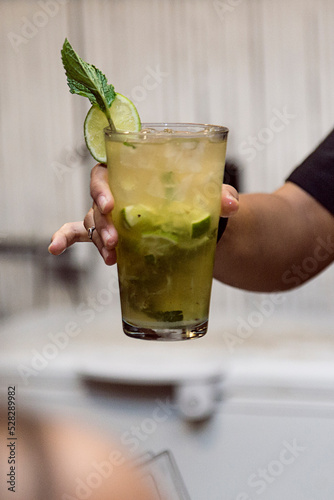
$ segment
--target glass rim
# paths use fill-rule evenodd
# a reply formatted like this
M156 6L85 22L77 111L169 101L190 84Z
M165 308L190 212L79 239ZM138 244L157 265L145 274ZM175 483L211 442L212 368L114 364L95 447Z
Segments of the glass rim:
M105 136L110 138L117 137L135 138L139 139L144 137L148 139L151 137L176 138L221 137L227 137L229 130L227 127L219 125L213 125L204 123L170 122L144 122L140 131L112 131L109 126L104 129ZM168 129L172 129L173 133L169 133Z

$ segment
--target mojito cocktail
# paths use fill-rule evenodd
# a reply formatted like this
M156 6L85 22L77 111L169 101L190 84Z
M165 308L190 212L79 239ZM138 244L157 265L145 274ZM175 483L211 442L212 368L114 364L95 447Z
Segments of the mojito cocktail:
M101 163L107 162L110 186L116 203L111 216L119 235L117 258L124 332L129 336L147 339L176 340L203 336L207 330L213 267L218 225L228 129L224 127L198 124L142 124L136 107L128 98L116 92L101 70L80 58L66 37L61 52L62 61L71 93L87 97L92 105L86 116L84 124L84 136L87 147L94 159ZM93 241L94 225L88 229L88 236Z
M111 216L118 232L117 261L124 332L129 336L147 339L174 340L201 337L207 330L213 268L220 208L220 204L228 130L224 127L194 124L144 124L140 132L122 133L105 130L109 182L116 204Z

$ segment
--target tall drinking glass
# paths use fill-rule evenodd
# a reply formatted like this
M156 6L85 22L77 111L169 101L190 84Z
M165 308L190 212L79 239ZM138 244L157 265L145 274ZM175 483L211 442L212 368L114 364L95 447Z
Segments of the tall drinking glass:
M112 219L120 238L116 249L122 313L123 329L128 336L144 339L165 340L179 340L200 337L207 332L213 268L218 226L228 130L224 127L199 124L164 124L146 123L140 132L120 133L105 129L109 183L115 202Z

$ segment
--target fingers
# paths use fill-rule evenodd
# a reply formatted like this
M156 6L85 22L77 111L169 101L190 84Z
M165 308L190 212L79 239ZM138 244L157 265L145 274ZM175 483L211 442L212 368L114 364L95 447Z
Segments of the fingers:
M87 214L84 220L84 226L87 230L93 226L97 229L93 232L92 241L95 244L104 260L107 265L112 265L116 263L116 253L115 248L118 239L116 230L113 225L109 220L108 216L101 214L95 202L93 207Z
M116 230L112 223L110 213L114 207L114 200L109 187L107 169L105 164L98 164L91 170L91 181L90 185L91 195L93 199L93 225L97 228L93 235L93 241L96 245L105 261L106 264L111 265L116 262L116 255L115 248L118 239ZM90 215L88 219L84 221L85 227L89 227L90 221Z
M239 196L237 190L233 187L224 183L222 187L221 211L221 217L229 217L237 213L239 206Z
M102 164L98 164L94 166L91 172L91 178L90 189L91 195L99 210L103 214L107 214L112 210L114 206L114 202L113 197L110 190L108 182L108 175L106 165Z
M51 254L55 255L59 255L65 251L69 247L76 242L82 242L89 241L87 230L84 226L83 221L78 222L66 223L57 231L53 235L48 250Z
M86 215L84 221L64 224L52 237L48 251L54 255L59 255L75 242L89 242L88 229L93 226L96 228L92 235L92 242L95 244L107 265L113 265L116 261L116 255L115 248L118 238L116 230L113 225L109 214L112 210L114 206L114 200L108 184L108 175L106 165L102 164L98 164L91 170L91 182L90 187L93 200L93 207Z
M68 223L64 224L52 237L48 250L52 255L59 255L76 242L88 242L92 241L98 249L106 264L108 265L112 265L116 263L116 254L115 247L117 243L117 233L113 225L110 224L106 216L101 215L95 204L94 209L90 209L85 218L84 221ZM91 241L88 235L88 229L93 226L97 229L93 231L92 239ZM108 231L108 236L105 238L105 231Z
M98 232L103 244L107 248L111 249L116 246L118 239L118 235L112 221L111 214L103 215L100 211L95 202L93 208L94 220L94 224Z

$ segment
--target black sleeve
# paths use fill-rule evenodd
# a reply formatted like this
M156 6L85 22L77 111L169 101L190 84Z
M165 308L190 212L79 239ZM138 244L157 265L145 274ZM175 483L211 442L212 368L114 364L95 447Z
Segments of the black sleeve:
M319 146L294 170L286 180L294 183L303 189L315 198L320 203L334 215L334 129Z

